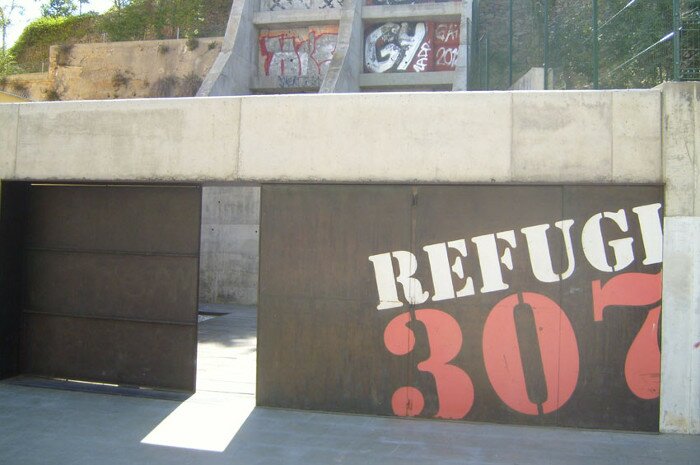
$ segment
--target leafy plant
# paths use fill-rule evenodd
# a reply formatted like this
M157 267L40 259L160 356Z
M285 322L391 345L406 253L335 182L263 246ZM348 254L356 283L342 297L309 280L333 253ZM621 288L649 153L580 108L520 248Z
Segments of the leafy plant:
M57 101L61 100L61 96L57 89L55 88L51 88L44 91L45 99L47 101Z
M21 71L15 60L13 55L8 51L3 52L0 48L0 78L11 74L15 74Z
M195 37L189 37L186 42L186 47L189 51L193 51L199 47L199 40Z
M73 48L73 44L60 44L57 48L56 63L60 66L68 66L70 62L71 54Z
M178 78L174 75L170 75L159 79L151 85L150 97L161 98L171 97L175 96L175 90L177 86L178 82Z
M126 87L129 85L130 79L129 77L120 71L116 71L112 78L112 84L115 91L122 87Z
M181 85L181 96L195 96L201 86L202 82L202 78L193 71L182 78Z

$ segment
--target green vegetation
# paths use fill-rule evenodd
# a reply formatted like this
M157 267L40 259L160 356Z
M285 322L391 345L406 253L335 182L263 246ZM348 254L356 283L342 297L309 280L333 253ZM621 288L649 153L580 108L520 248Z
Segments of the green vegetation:
M0 78L3 78L8 75L18 73L20 69L15 60L13 55L8 51L2 51L0 48Z
M191 51L199 46L197 38L219 36L224 34L232 0L114 0L114 6L102 15L91 13L74 16L76 0L51 0L43 6L46 7L45 16L29 24L10 51L19 67L9 68L11 72L34 72L42 70L42 63L47 61L49 47L53 45L113 41L168 39L179 37L188 39L187 46ZM167 45L161 52L168 53Z
M96 30L98 15L91 14L53 18L49 17L41 18L29 24L24 30L15 44L9 51L14 56L24 72L36 72L41 70L41 64L47 60L50 45L60 44L71 44L96 41L99 37Z
M73 0L49 0L49 2L41 5L42 17L58 18L71 16L77 11L78 7Z

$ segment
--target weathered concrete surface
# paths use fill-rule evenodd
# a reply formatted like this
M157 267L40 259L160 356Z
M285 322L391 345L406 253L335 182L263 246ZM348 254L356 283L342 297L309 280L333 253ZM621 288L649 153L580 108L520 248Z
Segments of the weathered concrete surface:
M0 157L0 179L6 179L11 178L14 174L15 155L16 151L19 113L19 105L0 104L0 150L3 154Z
M7 111L19 109L19 126L17 138L17 161L13 179L80 180L164 180L229 179L235 176L238 147L239 99L206 100L170 99L166 100L144 100L88 102L71 102L48 104L21 104L17 107L8 107ZM1 164L11 158L11 148L2 146Z
M535 67L528 70L525 74L515 81L510 88L512 90L523 90L527 91L538 90L545 90L544 85L544 67ZM553 72L550 68L549 84L553 82Z
M612 93L562 92L514 92L513 97L512 173L514 180L528 182L541 182L557 177L565 179L592 182L610 182L612 170Z
M360 86L366 88L375 88L380 87L393 90L398 88L405 87L441 86L449 89L453 86L454 80L454 71L432 71L434 72L406 73L362 73L359 77Z
M661 107L661 93L644 91L625 91L612 93L612 178L613 182L644 182L659 183L663 181L660 175L662 170L661 129L659 112Z
M346 0L343 5L340 16L337 45L329 66L328 71L320 87L319 93L348 92L360 92L359 75L362 68L364 32L361 15L363 0Z
M675 112L665 115L664 178L660 171L661 117L658 90L635 91L567 92L399 93L229 97L210 99L146 100L2 105L5 119L19 110L16 172L6 174L5 179L214 181L391 182L666 182L670 190L667 196L667 215L692 214L694 202L700 202L694 187L698 174L693 151L694 124L672 125L672 120L680 118ZM0 166L14 166L15 149L12 143L0 145ZM675 109L664 99L667 112Z
M662 332L662 356L660 422L660 431L700 434L700 217L666 217L664 228L664 258Z
M260 97L244 100L242 110L240 178L254 180L332 180L341 181L422 180L461 179L465 181L491 180L506 181L509 177L510 143L510 96L504 93L480 94L453 93L372 95L362 94ZM283 143L260 143L259 134L264 134Z
M452 91L465 91L469 89L469 67L471 62L472 46L471 42L472 38L471 30L473 22L472 18L473 4L473 0L462 0L461 5L460 34L460 39L458 57L454 72Z
M362 8L362 17L364 20L381 21L418 21L458 21L459 17L462 12L462 2L450 2L420 3L416 4L376 5L367 5Z
M47 65L47 72L41 73L31 73L11 75L5 76L5 85L0 85L0 89L26 98L33 101L44 101L47 97L47 92L51 89L52 83L52 79L48 71Z
M698 102L700 95L700 83L668 83L662 86L663 92L663 167L666 199L665 216L700 216L700 163L698 159L700 155L700 131L697 127L700 123L700 106Z
M231 303L247 305L257 304L260 201L260 188L251 186L213 186L203 188L202 201L202 224L200 258L200 280L199 301L206 303Z

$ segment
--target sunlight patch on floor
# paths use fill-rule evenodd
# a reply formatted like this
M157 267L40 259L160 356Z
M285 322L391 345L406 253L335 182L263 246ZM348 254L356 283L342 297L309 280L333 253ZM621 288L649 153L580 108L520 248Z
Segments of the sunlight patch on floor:
M210 451L223 452L239 430L250 414L255 406L255 397L251 395L235 395L227 393L220 393L200 391L185 401L144 438L141 442L145 444Z

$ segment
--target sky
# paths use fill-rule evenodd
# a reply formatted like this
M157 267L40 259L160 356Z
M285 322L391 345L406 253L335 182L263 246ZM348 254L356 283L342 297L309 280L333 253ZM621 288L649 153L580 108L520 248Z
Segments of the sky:
M18 4L24 8L24 14L21 15L16 12L12 15L13 23L8 30L8 48L11 47L20 35L26 25L41 16L41 12L40 8L42 3L48 3L48 0L18 0ZM113 4L113 0L90 0L89 3L83 5L83 12L93 11L101 13L110 8ZM0 0L0 4L8 4L9 0ZM76 4L79 3L75 0Z

